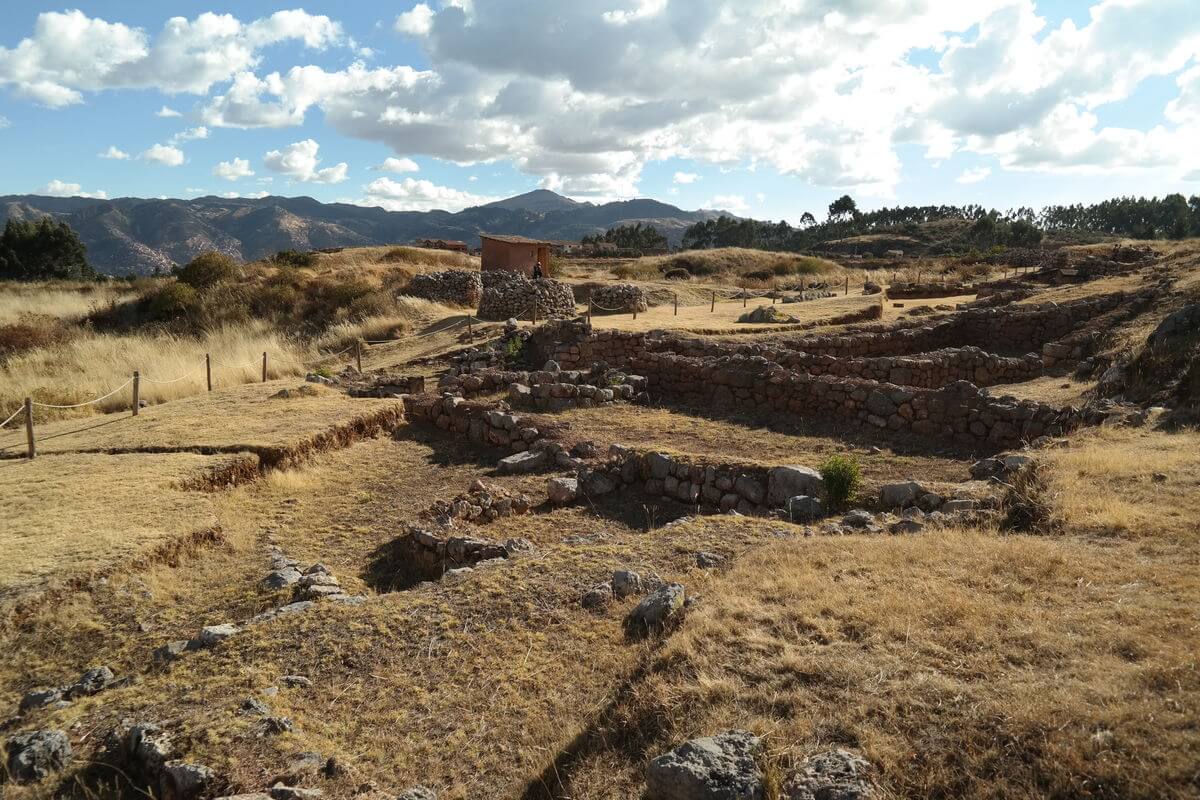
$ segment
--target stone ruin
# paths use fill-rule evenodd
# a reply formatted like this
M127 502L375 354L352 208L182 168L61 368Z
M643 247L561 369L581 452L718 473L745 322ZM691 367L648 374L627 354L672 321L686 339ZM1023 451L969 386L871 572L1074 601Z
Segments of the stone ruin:
M454 527L456 523L463 522L485 524L501 518L528 513L533 503L525 494L513 494L498 486L488 486L479 480L473 481L467 492L458 495L448 500L437 500L422 515L443 527Z
M952 282L895 283L889 286L886 291L886 297L890 299L914 299L948 297L970 294L974 293L974 288L958 281Z
M632 401L640 397L646 389L646 378L611 369L599 362L588 370L561 370L555 362L550 362L540 371L513 371L489 369L464 375L447 375L439 384L439 390L467 397L507 390L509 402L516 406L525 406L546 411L559 411L574 407L591 407L619 400Z
M442 304L475 308L479 306L483 297L483 281L479 272L463 270L446 270L415 275L404 290L404 294L425 299Z
M589 292L588 302L589 310L594 314L620 313L643 312L647 311L649 307L648 297L642 288L634 284L626 283L606 284L593 289Z
M482 273L483 290L478 315L481 319L498 320L516 319L523 320L537 320L570 318L576 316L576 305L570 285L548 278L531 279L517 273L505 270L489 270Z

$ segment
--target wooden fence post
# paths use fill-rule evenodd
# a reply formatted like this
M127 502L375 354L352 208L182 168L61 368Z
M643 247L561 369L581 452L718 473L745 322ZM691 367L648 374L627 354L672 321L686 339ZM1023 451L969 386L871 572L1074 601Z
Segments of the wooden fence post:
M845 284L844 295L848 297L848 293L849 279L847 276L845 280Z
M30 460L36 457L36 449L33 420L33 405L31 397L26 397L24 401L25 417L28 449L27 456Z
M205 354L206 369L207 391L212 392L212 381L211 358L210 353Z
M673 293L674 297L674 315L677 316L678 314L678 297L677 292Z
M633 319L636 320L638 312L638 304L636 298L632 304L633 308Z
M262 355L262 382L267 382L268 362L268 355L265 350Z
M748 294L747 290L743 289L743 308L747 307L748 298Z
M715 312L715 289L712 292L712 298L710 308L710 313Z
M357 371L361 374L362 372L361 340L356 340L355 345L355 351Z
M140 400L140 373L136 369L133 373L132 404L132 416L137 416L139 412Z

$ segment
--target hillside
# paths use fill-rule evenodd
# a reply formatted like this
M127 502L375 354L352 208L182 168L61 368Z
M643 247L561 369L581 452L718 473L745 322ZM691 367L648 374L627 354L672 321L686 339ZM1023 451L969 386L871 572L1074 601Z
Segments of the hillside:
M579 203L546 190L541 190L459 212L395 212L341 203L325 204L308 197L268 197L260 199L227 199L209 196L189 200L122 198L107 200L16 195L0 197L0 224L11 218L26 219L49 215L67 222L77 231L87 247L89 259L99 272L116 275L145 274L183 262L206 250L218 250L244 260L252 260L285 248L302 250L401 243L424 237L459 239L476 245L479 233L489 231L572 241L617 225L641 222L652 224L677 245L687 225L718 215L715 211L685 211L665 203L644 199L601 204Z

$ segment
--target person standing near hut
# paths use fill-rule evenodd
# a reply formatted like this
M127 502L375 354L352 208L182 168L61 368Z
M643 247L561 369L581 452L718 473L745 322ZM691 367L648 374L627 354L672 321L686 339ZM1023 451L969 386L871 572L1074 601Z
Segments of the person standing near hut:
M542 265L540 260L536 262L532 272L532 278L536 280L544 277Z

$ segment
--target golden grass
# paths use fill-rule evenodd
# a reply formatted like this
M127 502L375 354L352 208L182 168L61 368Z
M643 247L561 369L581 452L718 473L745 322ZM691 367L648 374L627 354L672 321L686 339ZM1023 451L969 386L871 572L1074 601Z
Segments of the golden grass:
M1200 518L1200 435L1194 431L1171 433L1141 429L1102 427L1079 432L1067 448L1046 450L1038 455L1049 466L1046 490L1057 520L1067 532L1187 541L1190 546L1196 543L1196 523ZM1166 478L1156 481L1155 473L1160 473Z
M0 368L0 420L30 396L37 402L67 406L100 397L128 380L136 369L142 374L140 398L152 405L206 391L205 353L212 354L214 387L261 380L262 352L268 352L268 377L302 374L304 368L295 361L313 357L310 350L298 346L258 322L242 326L220 328L197 338L148 334L123 335L86 333L60 346L36 349L12 358ZM76 410L37 409L37 420L99 412L110 412L130 409L131 388L95 405Z
M315 269L318 273L333 272L340 274L367 273L399 267L403 267L413 273L454 269L479 269L479 258L458 253L407 246L381 246L376 247L348 248L337 253L319 254Z
M424 325L453 316L460 316L462 311L425 299L401 295L395 298L395 313L370 317L360 321L346 321L330 327L312 342L319 351L338 351L358 340L373 341L400 339L416 333Z
M166 454L45 456L34 460L0 460L0 550L0 599L40 586L53 577L86 575L132 559L170 541L218 525L211 495L179 488L184 483L243 456L206 456L189 453Z
M874 763L886 797L1179 797L1192 795L1200 742L1194 734L1200 693L1192 630L1180 628L1182 611L1199 599L1194 571L1182 564L1151 563L1127 549L1116 551L1075 541L1050 541L948 530L925 536L805 540L768 546L739 561L717 585L708 587L697 611L656 657L646 677L596 734L571 775L568 796L595 798L636 796L646 760L688 737L745 727L767 736L771 759L784 774L792 760L832 746L859 750Z
M90 283L50 282L16 283L0 283L0 324L15 322L24 314L49 315L68 321L78 321L95 311L129 298L135 294L135 290L125 284L114 285Z
M398 400L354 399L341 392L292 379L240 385L186 397L172 403L143 409L136 418L125 412L86 419L61 420L36 426L39 454L75 452L158 450L170 449L273 450L305 449L317 436L341 426L348 426L370 415L398 407ZM0 456L17 457L25 452L24 429L0 433ZM271 397L282 389L294 390L301 386L315 391L284 399Z

